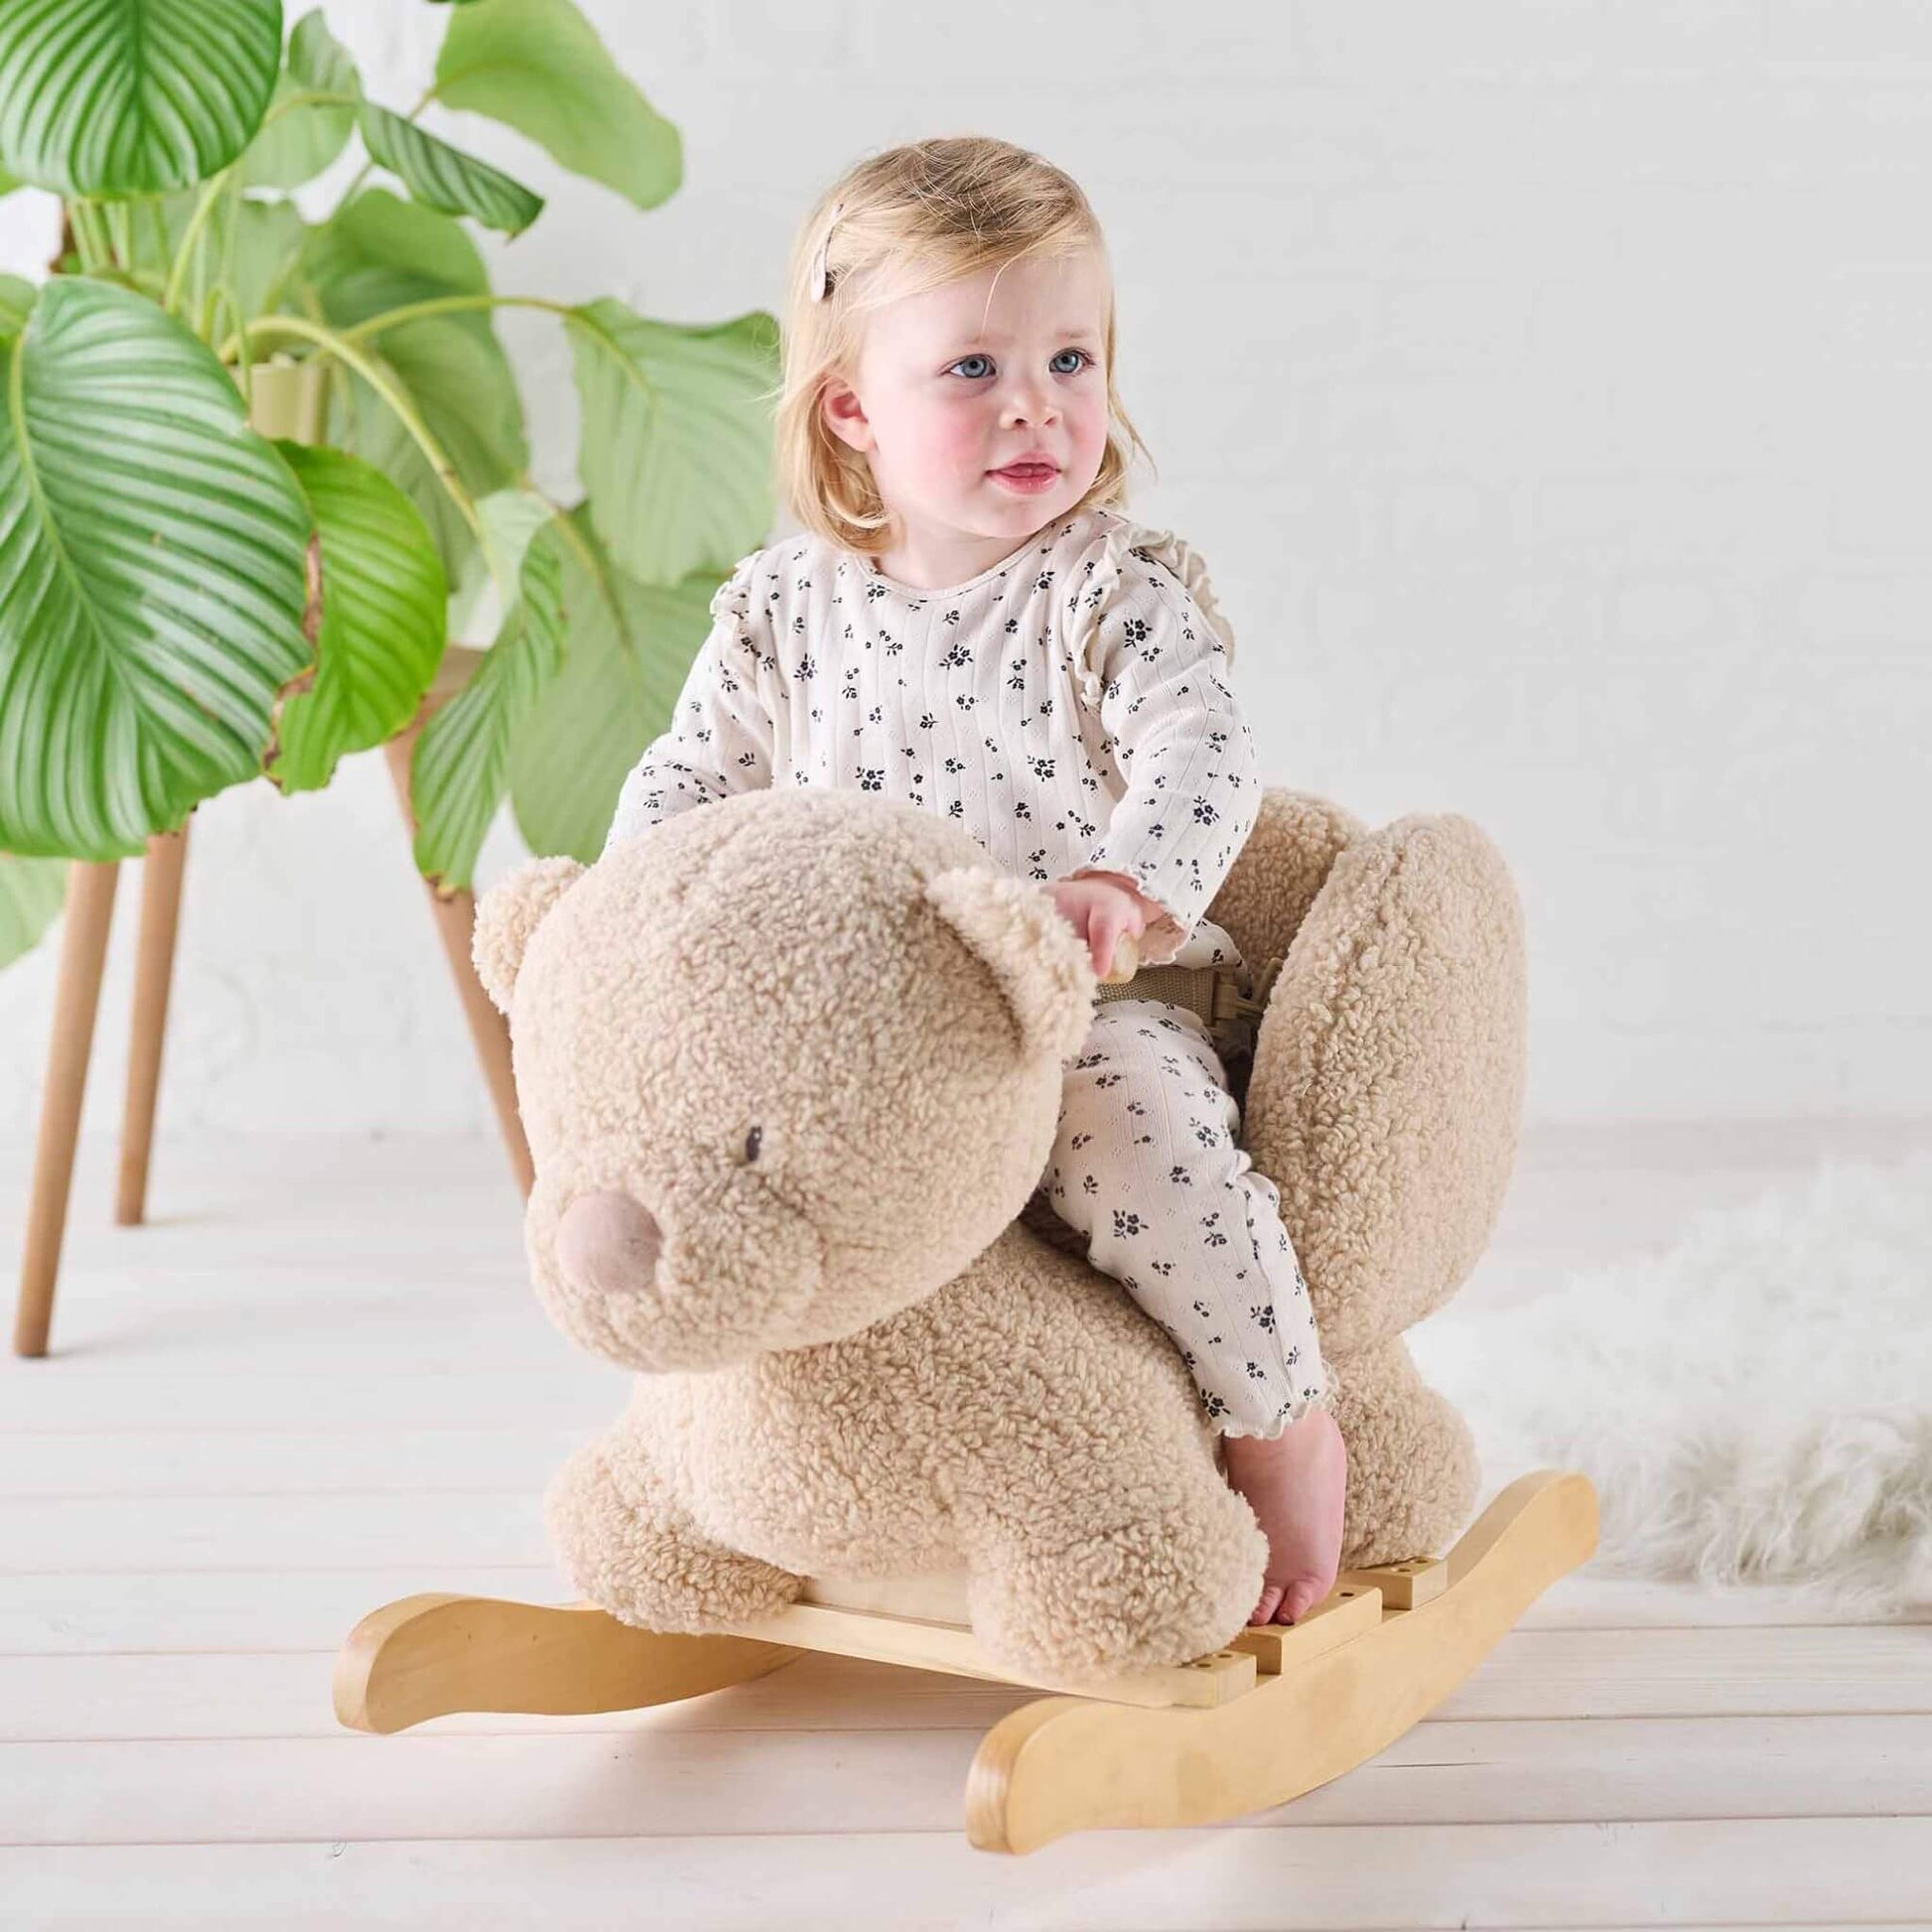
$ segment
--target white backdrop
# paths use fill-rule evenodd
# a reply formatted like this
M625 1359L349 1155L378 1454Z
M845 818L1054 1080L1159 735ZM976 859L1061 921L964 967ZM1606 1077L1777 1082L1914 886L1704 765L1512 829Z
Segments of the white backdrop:
M1932 1113L1932 923L1924 881L1932 671L1932 8L1840 0L1672 0L1643 5L1290 0L1265 7L769 0L588 0L606 41L686 140L686 187L648 216L488 123L432 110L426 120L553 198L524 238L486 245L498 289L570 299L614 292L646 314L696 323L775 304L788 233L818 188L859 153L922 134L986 130L1040 149L1081 180L1108 229L1120 287L1122 391L1161 467L1131 507L1201 550L1240 639L1236 676L1272 782L1326 793L1372 820L1447 808L1475 817L1505 849L1528 908L1534 1119ZM194 821L161 1129L489 1130L489 1116L377 755L350 760L329 794L284 802L259 782L205 805ZM396 0L335 0L328 13L377 97L406 107L427 80L443 11ZM59 937L0 978L0 1133L33 1128ZM542 317L503 322L525 388L542 482L571 493L574 399L562 340ZM104 1133L118 1120L138 867L125 869L85 1127ZM38 276L52 245L52 203L27 192L0 204L0 266ZM483 884L523 855L505 819L484 847Z

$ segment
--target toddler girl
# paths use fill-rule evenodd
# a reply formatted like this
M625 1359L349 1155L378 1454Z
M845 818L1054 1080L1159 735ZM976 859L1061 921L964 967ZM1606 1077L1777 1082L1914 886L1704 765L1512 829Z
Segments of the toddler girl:
M623 784L609 840L627 838L671 814L756 785L843 785L921 805L962 825L1004 871L1040 882L1107 974L1122 933L1136 937L1144 965L1239 963L1230 935L1202 917L1255 821L1261 794L1249 730L1222 675L1230 634L1188 546L1120 513L1133 431L1114 391L1114 305L1102 231L1078 186L1036 156L994 139L920 141L862 161L820 199L792 251L777 431L783 490L804 531L743 559L711 604L713 622L672 717ZM1296 1620L1334 1586L1346 1465L1304 1279L1278 1214L1278 1191L1235 1143L1239 1117L1208 1030L1188 1008L1131 995L1098 1003L1090 1035L1070 1066L1041 1196L1176 1344L1223 1438L1228 1478L1254 1509L1272 1552L1253 1621Z

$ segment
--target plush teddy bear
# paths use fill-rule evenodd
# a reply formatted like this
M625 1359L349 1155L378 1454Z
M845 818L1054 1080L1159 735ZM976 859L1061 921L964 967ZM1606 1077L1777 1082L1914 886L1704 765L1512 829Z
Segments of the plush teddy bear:
M545 1502L550 1534L577 1587L617 1617L662 1631L700 1632L791 1602L802 1579L965 1570L975 1636L998 1662L1074 1682L1187 1661L1239 1632L1259 1595L1267 1540L1229 1484L1189 1373L1161 1328L1070 1244L1042 1238L1035 1190L1054 1140L1061 1076L1089 1026L1096 981L1084 945L1038 887L999 874L967 833L920 809L835 789L743 793L666 820L586 868L541 859L493 889L479 906L474 955L485 988L510 1021L516 1089L535 1168L525 1242L540 1302L571 1338L639 1375L623 1419L563 1466ZM1476 1468L1461 1419L1416 1377L1400 1332L1453 1291L1482 1247L1510 1162L1521 1082L1520 942L1508 881L1481 835L1458 819L1412 820L1374 838L1320 802L1275 791L1211 911L1253 961L1284 956L1254 1049L1244 1144L1278 1184L1314 1304L1351 1460L1346 1562L1431 1555L1469 1512Z

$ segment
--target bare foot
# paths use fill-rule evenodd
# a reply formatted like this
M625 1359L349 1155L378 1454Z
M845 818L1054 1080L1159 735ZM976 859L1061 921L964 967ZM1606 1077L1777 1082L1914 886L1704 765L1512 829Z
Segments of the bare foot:
M1274 1440L1230 1435L1223 1440L1229 1484L1249 1502L1270 1545L1262 1594L1249 1623L1296 1622L1333 1590L1338 1573L1348 1462L1341 1433L1331 1414L1318 1410L1308 1413Z

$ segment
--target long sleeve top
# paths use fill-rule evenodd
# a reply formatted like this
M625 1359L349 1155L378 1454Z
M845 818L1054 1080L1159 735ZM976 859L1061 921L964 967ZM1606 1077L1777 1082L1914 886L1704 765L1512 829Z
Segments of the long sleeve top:
M1004 872L1043 882L1097 872L1124 875L1154 906L1140 946L1144 964L1171 960L1205 911L1254 824L1262 796L1251 734L1226 680L1232 633L1215 609L1199 558L1173 536L1137 525L1112 509L1089 507L1048 526L979 576L943 590L914 590L881 574L869 560L807 532L744 557L710 604L713 625L687 676L668 729L649 745L623 784L604 850L669 816L743 790L783 784L844 786L922 806L961 824Z

